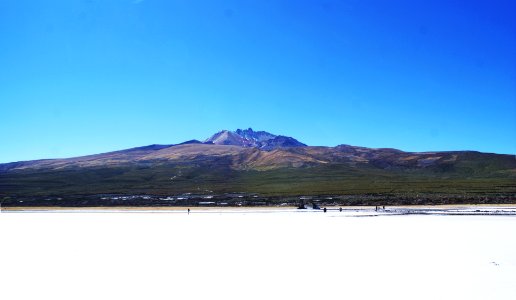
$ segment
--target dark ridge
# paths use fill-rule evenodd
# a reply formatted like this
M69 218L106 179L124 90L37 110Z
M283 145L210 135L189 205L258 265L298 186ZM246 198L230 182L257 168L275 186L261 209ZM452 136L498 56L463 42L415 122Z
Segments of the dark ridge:
M178 144L178 145L193 144L204 144L201 141L193 139L194 140L189 140Z
M169 147L173 145L167 145L153 144L151 145L146 146L131 148L126 150L122 150L119 152L124 151L131 151L148 150L160 150ZM120 151L116 151L114 152L118 152Z
M46 161L50 161L52 159L41 159L43 160L39 160L23 161L15 162L0 164L0 172L6 172L12 169L32 165L32 164Z

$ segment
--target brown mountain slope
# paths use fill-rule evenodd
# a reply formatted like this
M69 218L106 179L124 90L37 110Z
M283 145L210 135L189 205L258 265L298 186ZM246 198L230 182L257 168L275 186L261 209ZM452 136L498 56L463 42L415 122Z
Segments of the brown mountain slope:
M257 193L271 197L290 195L359 195L360 199L366 199L371 195L410 199L406 204L413 203L423 194L434 203L449 203L470 197L474 202L491 201L498 203L516 200L516 163L515 156L463 151L446 152L411 153L392 149L374 149L349 146L325 147L292 147L266 151L251 147L207 144L194 142L180 145L155 145L95 155L74 158L20 162L0 165L0 201L14 205L34 200L37 205L60 205L58 198L74 199L70 205L84 205L82 196L89 195L97 200L86 205L103 205L102 194L142 195L173 195L204 192L218 194L238 192ZM148 203L143 200L133 205ZM130 205L125 202L115 202L122 205ZM51 198L58 202L46 202ZM166 201L160 204L168 205Z
M155 145L107 153L74 158L41 160L7 164L0 165L0 171L9 172L24 170L55 170L75 168L91 168L136 165L191 164L209 163L224 164L228 167L235 170L267 170L290 167L295 168L309 167L317 165L342 164L352 167L366 166L385 170L394 169L426 169L444 172L459 171L473 173L500 174L513 175L516 168L516 161L513 156L466 151L448 152L426 152L422 153L406 152L394 149L375 149L345 145L334 147L301 147L285 148L268 151L252 148L228 145L200 144L199 143L178 145Z

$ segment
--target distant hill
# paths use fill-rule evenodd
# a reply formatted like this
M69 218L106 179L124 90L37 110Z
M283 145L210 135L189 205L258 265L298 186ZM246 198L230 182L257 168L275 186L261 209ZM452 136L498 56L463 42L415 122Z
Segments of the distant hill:
M0 164L0 199L55 196L105 194L137 194L170 195L201 192L218 193L244 192L270 196L319 195L387 195L409 197L418 197L423 194L444 197L516 197L516 156L470 151L423 152L406 152L394 149L377 149L345 145L333 147L307 146L293 138L260 131L249 130L220 131L203 142L194 140L175 145L153 145L106 153L65 159L48 159Z

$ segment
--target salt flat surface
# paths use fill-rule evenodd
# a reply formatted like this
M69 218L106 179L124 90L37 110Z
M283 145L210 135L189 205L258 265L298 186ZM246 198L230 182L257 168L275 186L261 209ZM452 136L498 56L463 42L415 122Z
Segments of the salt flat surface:
M123 213L0 213L0 299L7 299L507 299L516 299L516 216L477 216L368 214L359 211L360 218L350 212L331 211L327 213L290 211L272 212L243 211L194 213L169 212Z

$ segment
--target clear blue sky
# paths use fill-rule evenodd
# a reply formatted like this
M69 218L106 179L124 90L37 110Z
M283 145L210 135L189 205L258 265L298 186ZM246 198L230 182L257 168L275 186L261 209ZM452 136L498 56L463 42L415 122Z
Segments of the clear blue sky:
M203 139L222 129L251 128L292 136L310 145L350 144L371 147L391 147L409 151L440 150L471 150L516 154L516 1L473 0L341 1L320 0L306 1L253 1L79 0L46 1L0 0L0 162L84 155L151 144L170 144L192 139Z

